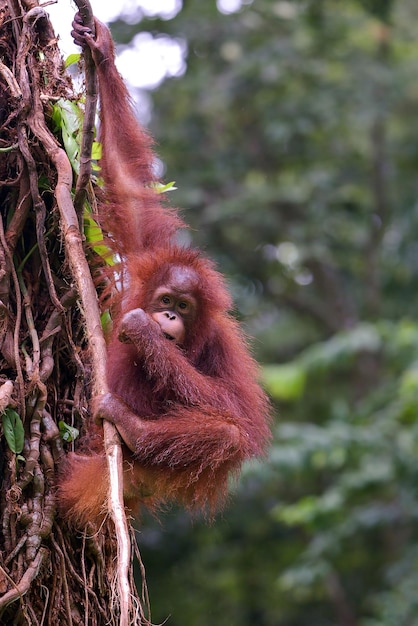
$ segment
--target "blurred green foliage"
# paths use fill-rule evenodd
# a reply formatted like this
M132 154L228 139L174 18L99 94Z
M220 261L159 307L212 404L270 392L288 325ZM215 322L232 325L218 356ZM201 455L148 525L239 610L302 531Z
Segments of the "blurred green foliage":
M418 326L416 316L418 305L418 5L412 0L292 0L246 0L236 12L223 14L214 3L185 1L175 19L144 19L138 24L115 22L112 32L125 44L141 29L179 39L186 43L186 74L164 82L152 95L152 128L168 175L178 188L169 199L184 210L194 242L215 257L230 283L239 315L252 337L256 357L264 364L264 380L277 408L272 447L267 459L247 466L226 510L213 525L191 520L181 511L169 511L160 522L144 519L139 538L150 590L154 622L170 617L171 626L418 626L417 587L418 573Z

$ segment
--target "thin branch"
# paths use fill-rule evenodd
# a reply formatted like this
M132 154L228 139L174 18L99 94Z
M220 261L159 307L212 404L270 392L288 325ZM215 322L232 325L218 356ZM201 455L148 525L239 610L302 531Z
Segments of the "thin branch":
M55 194L62 221L62 230L65 242L66 252L82 303L84 311L88 312L85 318L86 328L92 359L93 381L93 395L101 395L108 391L106 380L106 365L107 349L102 330L97 296L84 251L82 236L79 229L77 216L71 198L72 171L67 155L61 148L57 148L48 130L44 127L38 136L43 143L53 162L58 174L58 179ZM129 569L130 556L129 533L123 503L122 450L119 436L114 426L108 422L104 422L105 450L110 472L109 508L115 525L118 549L118 579L120 610L121 611L120 626L129 625L130 589L127 573Z
M20 581L15 588L8 591L0 598L0 611L4 610L8 605L20 598L27 593L30 588L31 584L37 577L42 564L48 554L48 549L41 547L33 561L32 561L23 575Z
M22 158L22 170L20 178L21 182L19 188L19 195L16 208L11 218L6 231L6 240L11 253L13 254L16 244L22 232L28 216L30 208L32 205L32 199L30 193L30 187L27 169Z
M78 219L71 197L72 175L71 165L65 152L59 146L45 124L40 101L34 97L33 108L30 114L30 126L34 134L44 146L56 169L58 176L55 194L61 218L66 252L82 303L85 313L86 329L92 358L93 380L93 395L100 395L108 392L106 380L106 365L107 349L102 330L97 295L83 247L83 237L80 231ZM109 507L115 526L118 554L118 599L120 603L120 626L128 626L131 603L131 592L129 583L130 549L129 532L123 502L123 476L122 469L123 463L121 443L116 428L108 422L104 422L104 430L105 450L110 472ZM24 23L30 23L31 11L24 17Z
M24 26L20 40L17 58L17 69L23 101L22 100L21 120L18 127L18 138L19 148L26 163L29 175L30 190L36 217L36 231L41 261L51 300L58 309L60 305L56 292L51 271L48 260L48 256L44 236L44 227L46 212L45 204L40 194L38 184L38 174L35 160L30 150L26 129L26 122L23 118L23 114L27 112L27 118L30 126L33 119L42 110L34 80L29 80L27 64L30 64L31 58L28 54L31 43L29 31L32 22L46 16L45 12L39 7L35 7L28 12L23 20ZM31 70L32 79L35 74Z
M74 201L74 206L77 214L81 216L84 204L87 194L87 187L90 181L91 173L91 162L92 146L94 138L94 127L98 93L98 86L95 66L90 49L86 48L84 53L86 84L86 100L83 124L82 141L80 159L80 170L76 186L76 191ZM95 32L94 19L92 9L88 0L74 0L77 6L83 19L83 23L90 28L94 36Z
M17 374L17 378L19 386L20 408L21 419L25 420L25 391L23 374L19 354L19 334L22 317L22 304L18 278L16 270L14 266L12 254L7 244L3 227L3 222L0 218L0 241L8 258L9 264L14 286L16 302L16 312L15 325L13 335L13 355Z
M104 443L110 478L109 497L109 507L114 521L117 538L118 554L118 585L120 608L120 626L128 626L130 611L132 605L129 580L129 572L131 557L129 530L123 502L123 465L122 454L119 436L114 426L108 422L104 420ZM86 81L86 102L83 127L82 146L80 158L80 171L77 182L74 203L75 211L80 215L83 207L91 174L91 152L94 135L94 123L96 110L98 89L96 71L91 52L88 48L84 50ZM95 33L93 12L89 0L75 0L85 24ZM105 357L101 363L106 363Z

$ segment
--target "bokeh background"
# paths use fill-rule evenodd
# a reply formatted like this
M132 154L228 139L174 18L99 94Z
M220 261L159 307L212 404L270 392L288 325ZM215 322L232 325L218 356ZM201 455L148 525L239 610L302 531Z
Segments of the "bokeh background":
M138 540L146 570L155 624L168 617L172 626L412 626L418 623L418 131L418 5L415 0L223 0L127 3L121 16L112 15L111 29L128 74L133 96L157 140L164 181L176 181L177 190L170 195L192 228L190 238L216 260L235 294L236 313L248 331L275 407L274 440L266 460L248 465L226 508L212 524L174 509L164 513L159 521L145 517L138 528ZM147 61L147 48L158 47L165 71Z

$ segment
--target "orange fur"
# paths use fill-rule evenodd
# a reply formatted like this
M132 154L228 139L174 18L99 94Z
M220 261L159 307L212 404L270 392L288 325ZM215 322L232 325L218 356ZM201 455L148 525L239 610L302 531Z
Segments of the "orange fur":
M87 34L76 19L73 32L76 41L91 48L99 76L101 111L102 166L107 201L102 208L102 221L124 266L121 294L108 349L108 381L110 393L96 402L96 414L116 424L124 443L124 493L127 506L134 509L142 502L151 507L174 499L191 508L214 510L226 498L229 475L237 475L244 460L264 454L269 437L269 404L257 381L258 369L249 352L246 340L236 321L227 313L233 304L222 277L199 251L177 245L174 240L177 230L185 225L175 211L163 206L161 198L149 185L154 182L152 142L149 136L137 123L124 84L114 65L113 46L108 29L97 21L95 41ZM83 441L91 456L70 455L58 489L61 513L77 524L102 520L107 490L107 471L102 451L90 442L89 433ZM180 346L168 340L152 317L154 295L162 287L195 303L192 317L184 321L185 337Z
M76 525L82 526L90 521L94 522L105 516L106 512L108 485L108 474L106 460L103 454L91 456L70 453L60 468L59 489L59 503L62 510L69 519Z

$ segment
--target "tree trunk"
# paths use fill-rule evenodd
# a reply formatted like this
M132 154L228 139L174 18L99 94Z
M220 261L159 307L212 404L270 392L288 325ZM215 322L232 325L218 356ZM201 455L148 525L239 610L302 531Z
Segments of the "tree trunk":
M136 609L127 608L120 593L120 551L118 525L109 518L97 534L75 532L58 516L54 487L61 457L72 447L70 426L82 430L87 422L90 396L101 388L94 362L100 361L87 320L96 314L97 301L83 296L81 284L86 283L91 294L94 283L83 265L84 253L79 268L71 253L72 239L82 249L83 234L78 229L79 218L69 224L63 216L66 206L75 216L70 193L72 179L69 161L62 147L54 111L56 102L76 101L47 15L36 0L0 0L0 235L0 412L2 416L0 450L1 481L0 576L0 624L31 624L56 625L148 624L135 590L131 565L126 565L128 594L132 594ZM87 251L87 255L97 264L97 254ZM95 202L91 191L90 204Z

